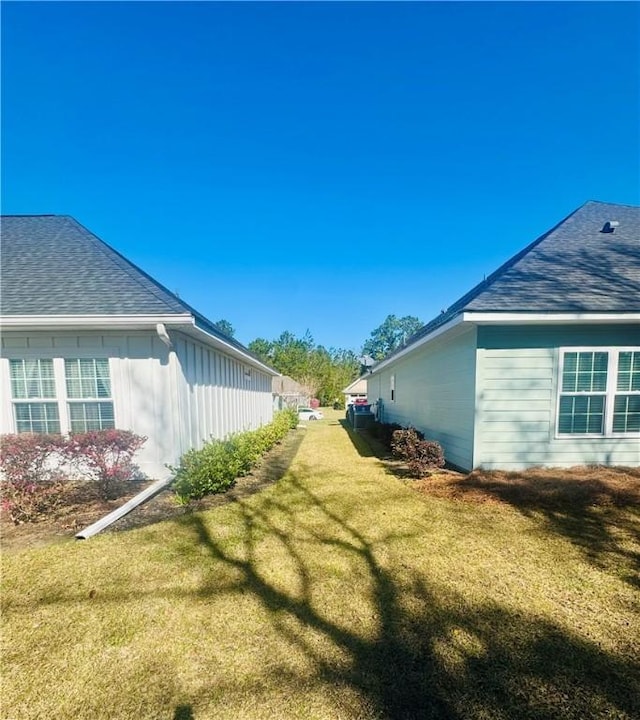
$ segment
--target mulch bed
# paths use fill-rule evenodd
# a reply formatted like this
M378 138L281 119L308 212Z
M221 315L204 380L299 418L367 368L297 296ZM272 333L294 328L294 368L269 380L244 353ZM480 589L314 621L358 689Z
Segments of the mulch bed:
M81 530L121 506L155 481L150 480L143 482L135 481L121 487L118 499L107 501L100 499L89 485L70 485L63 502L47 517L38 522L15 525L3 511L0 515L0 532L3 551L13 551L30 547L36 547L70 540ZM284 475L304 435L303 431L297 430L290 433L281 443L266 454L261 463L252 473L237 480L235 486L224 494L210 496L186 506L179 506L171 489L165 489L102 532L121 532L202 510L214 508L250 495L274 483Z
M599 506L640 507L640 468L623 467L583 466L568 468L548 468L536 467L521 471L492 471L476 470L468 474L459 472L451 468L436 470L428 477L418 479L412 478L406 464L393 458L388 448L366 432L361 432L361 436L390 473L406 481L409 487L425 495L472 503L500 503L515 506L560 511L569 507L575 509Z

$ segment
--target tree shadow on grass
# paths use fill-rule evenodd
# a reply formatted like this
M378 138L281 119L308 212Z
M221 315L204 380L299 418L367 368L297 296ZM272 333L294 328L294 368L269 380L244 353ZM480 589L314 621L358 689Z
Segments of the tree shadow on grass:
M344 427L360 455L377 457L387 473L404 480L412 480L412 485L423 494L471 502L495 501L509 504L525 516L541 520L544 533L550 531L567 539L578 548L589 562L600 569L613 568L628 583L640 588L640 552L636 549L640 543L640 468L590 466L566 469L536 467L525 471L511 472L477 470L467 475L452 470L448 473L436 472L433 477L416 481L403 463L393 459L382 444L366 432L356 433L345 423Z
M316 519L313 523L293 513L288 505L272 501L268 507L239 503L245 528L241 548L226 549L213 535L202 516L196 515L181 520L215 564L228 566L237 578L237 589L256 598L265 609L277 634L299 655L303 654L319 681L357 694L367 711L366 717L388 720L487 718L560 719L610 717L636 717L640 711L640 665L636 659L616 656L550 622L511 610L480 598L468 599L448 588L433 586L419 573L400 563L396 566L383 563L384 549L397 538L393 533L371 540L309 489L302 478L290 473L288 479L301 501L314 510ZM317 557L344 555L362 578L362 593L372 622L367 630L357 623L349 622L322 603L322 587L327 575ZM277 539L296 578L285 587L271 580L271 569L258 550L266 538ZM288 665L280 680L295 693L305 681ZM199 593L203 598L220 592L214 573ZM272 518L289 514L287 525ZM233 687L215 690L233 696ZM317 552L309 554L309 544L317 545ZM209 690L203 688L201 701Z
M382 445L378 448L373 447L370 436L369 438L365 430L360 430L360 431L353 429L346 419L340 419L338 422L346 432L354 447L361 457L381 457L379 453L383 447Z
M640 485L633 469L602 467L595 466L568 470L536 468L521 472L475 471L463 478L451 482L452 495L464 499L466 495L477 494L507 503L526 516L541 519L545 531L549 530L570 540L594 566L604 569L615 566L626 582L640 587L640 554L636 549L640 540Z

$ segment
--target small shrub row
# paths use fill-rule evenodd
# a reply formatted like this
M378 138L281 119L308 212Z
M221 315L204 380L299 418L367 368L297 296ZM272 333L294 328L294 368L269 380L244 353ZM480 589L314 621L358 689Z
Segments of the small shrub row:
M132 478L137 470L132 461L134 455L147 439L128 431L112 429L74 434L69 436L25 433L5 435L0 438L0 459L2 506L14 523L32 522L37 520L60 504L69 479L73 477L81 477L92 484L101 498L106 499L116 496L122 484Z
M425 440L423 434L413 428L402 428L394 431L392 435L391 449L394 456L407 462L410 473L413 477L420 478L428 476L433 469L443 467L445 463L442 447L438 442Z
M277 413L272 422L255 430L235 434L224 440L211 440L199 449L192 449L183 455L177 468L170 468L175 474L173 488L179 503L186 504L210 494L222 493L233 486L237 478L247 474L259 461L262 456L285 437L289 430L297 426L298 418L295 410L286 409Z

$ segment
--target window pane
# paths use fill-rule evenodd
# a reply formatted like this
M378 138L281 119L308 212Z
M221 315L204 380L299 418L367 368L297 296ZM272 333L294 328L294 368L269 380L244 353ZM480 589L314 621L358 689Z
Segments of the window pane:
M563 434L602 434L604 427L604 396L592 396L580 395L578 396L565 396L560 399L558 426L558 433Z
M98 403L69 403L69 412L71 432L83 432L113 428L115 427L113 408L113 404L109 402L102 402Z
M614 404L613 432L640 432L640 395L619 395L615 397Z
M58 407L56 403L18 403L14 405L16 425L16 429L18 433L30 432L39 433L60 433L60 425L58 413Z
M619 353L618 373L616 389L619 391L640 391L640 352L634 351L628 351Z
M23 361L21 360L10 360L10 373L12 393L12 397L17 399L26 397L26 388L24 376Z
M605 392L607 383L608 352L583 352L579 353L571 352L564 355L562 386L562 392Z
M10 376L13 399L32 398L55 398L55 384L52 359L31 359L27 360L21 359L10 361Z
M65 359L65 366L67 390L67 394L70 399L93 398L108 398L112 395L109 377L109 364L107 359L83 359Z

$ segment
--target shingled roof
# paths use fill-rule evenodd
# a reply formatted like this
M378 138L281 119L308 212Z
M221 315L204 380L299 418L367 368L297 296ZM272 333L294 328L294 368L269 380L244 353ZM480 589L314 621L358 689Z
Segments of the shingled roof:
M259 360L242 345L218 330L209 320L97 237L71 217L55 215L25 215L21 216L1 216L0 221L0 316L50 316L53 325L57 316L161 316L190 314L194 319L196 326L255 359Z
M385 360L413 344L464 312L521 313L640 313L640 207L589 201L505 263L493 273L408 339L405 345L390 355ZM603 232L604 224L611 221L619 223L613 232Z

